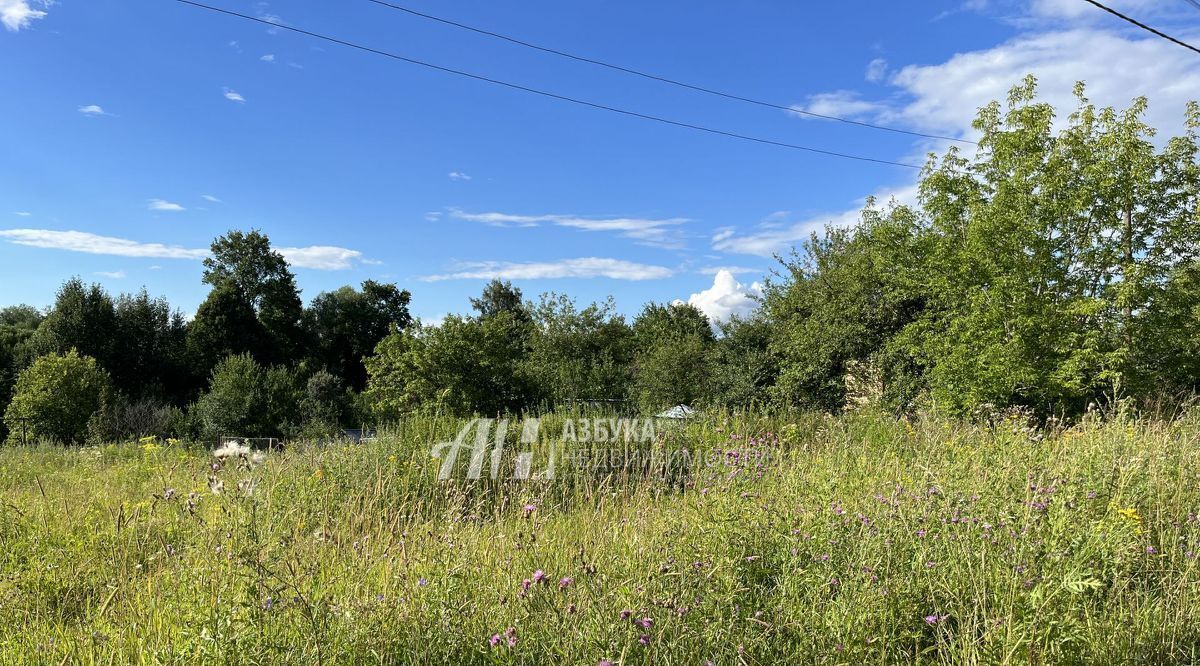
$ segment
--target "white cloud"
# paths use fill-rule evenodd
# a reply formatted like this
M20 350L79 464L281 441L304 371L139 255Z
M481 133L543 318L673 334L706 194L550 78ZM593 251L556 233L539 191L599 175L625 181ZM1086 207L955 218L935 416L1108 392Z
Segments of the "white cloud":
M148 203L148 208L153 211L174 212L178 212L186 210L184 207L179 204L161 199L150 199Z
M762 295L761 285L757 282L745 287L736 280L732 272L723 269L716 273L712 287L690 296L687 302L705 313L714 327L719 323L728 321L734 315L745 316L752 312L757 306L756 298Z
M807 240L814 231L819 234L826 225L837 227L853 226L858 223L861 211L866 202L865 196L853 207L843 211L820 215L811 215L799 220L786 211L772 213L749 232L740 232L734 228L719 229L712 237L712 248L719 251L768 257L783 253ZM874 196L877 206L884 206L893 200L899 204L915 204L917 196L917 186L913 184L906 186L880 189Z
M260 61L273 64L275 61L275 55L271 54L265 54L259 58Z
M883 111L887 107L882 103L860 99L859 92L844 90L827 93L821 93L809 96L807 103L802 105L793 105L792 109L798 113L793 115L803 118L813 118L805 113L844 118L851 118L875 115Z
M143 243L126 239L103 236L87 232L34 229L9 229L0 231L0 237L14 244L47 249L54 249L100 255L146 258L187 259L202 259L210 255L209 250L204 248L193 249L158 243ZM276 248L289 263L295 267L319 270L341 270L351 268L354 260L366 262L361 252L344 248L328 246L311 246L296 248ZM151 270L159 270L161 266L152 266Z
M4 238L14 244L39 248L54 249L92 254L143 258L202 259L210 253L207 249L190 249L175 245L166 245L159 243L143 243L126 239L103 236L87 232L75 231L62 231L38 229L9 229L0 231L0 238Z
M25 211L17 211L13 213L18 216L24 217L28 217L32 215L32 213Z
M212 195L208 194L202 194L201 197L207 201L214 203L221 203L222 201L218 198Z
M437 211L431 211L424 214L424 220L428 222L436 222L441 219L442 213Z
M874 58L868 65L866 69L865 76L866 80L870 82L878 82L884 79L888 70L888 62L882 58Z
M8 31L18 31L24 28L28 28L33 20L44 18L47 15L45 11L34 9L31 5L30 0L0 0L0 21ZM41 2L41 6L47 6L49 2Z
M421 281L439 281L459 279L546 279L606 277L612 279L637 281L669 278L674 272L666 267L643 264L609 258L588 257L547 262L516 263L512 262L467 262L457 265L455 272L421 277Z
M473 180L471 176L465 173L455 171L448 173L448 177L452 180L461 181L468 181Z
M98 276L105 277L113 279L122 279L126 277L125 271L118 270L116 271L96 271L94 274Z
M363 253L358 251L334 246L310 246L297 248L285 247L276 249L294 267L318 270L343 270L352 268L355 260L362 261Z
M78 108L79 113L90 116L105 116L109 115L103 108L98 105L85 105Z
M545 224L588 231L616 233L644 245L667 248L679 248L683 246L683 239L678 227L690 220L683 218L657 219L637 218L588 218L570 215L545 215L529 216L493 212L473 214L452 208L450 215L455 218L503 227L536 227Z
M224 91L224 97L228 100L240 103L246 102L243 96L232 89L226 88Z

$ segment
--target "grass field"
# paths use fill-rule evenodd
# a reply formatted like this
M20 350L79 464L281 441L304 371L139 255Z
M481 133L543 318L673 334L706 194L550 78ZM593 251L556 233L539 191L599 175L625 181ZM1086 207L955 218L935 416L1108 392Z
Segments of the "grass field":
M1176 663L1200 661L1200 570L1198 413L1166 421L1097 419L1069 428L1031 432L1014 422L975 426L928 417L911 422L865 413L839 417L706 415L680 428L659 430L655 450L717 451L704 465L574 469L560 464L555 481L439 481L430 445L450 439L462 424L448 419L420 419L361 445L294 445L255 464L247 457L227 458L219 471L209 449L172 442L145 441L86 448L12 447L0 450L0 663L543 663L590 664ZM542 421L554 433L558 416Z

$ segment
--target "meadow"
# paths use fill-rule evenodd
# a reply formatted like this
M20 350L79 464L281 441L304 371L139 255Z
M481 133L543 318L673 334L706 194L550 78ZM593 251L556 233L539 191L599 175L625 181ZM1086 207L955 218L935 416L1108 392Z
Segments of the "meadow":
M157 664L187 663L582 664L1188 663L1200 660L1200 489L1200 410L1160 419L1092 415L1073 425L1029 426L1019 418L962 422L930 415L905 420L867 411L837 417L818 413L762 415L715 412L658 432L646 450L705 452L687 464L657 464L648 456L629 466L559 467L553 481L439 479L431 445L451 439L464 422L444 417L413 418L363 444L299 443L261 455L214 456L207 446L152 439L93 447L11 446L0 449L0 663ZM548 415L552 433L565 415Z

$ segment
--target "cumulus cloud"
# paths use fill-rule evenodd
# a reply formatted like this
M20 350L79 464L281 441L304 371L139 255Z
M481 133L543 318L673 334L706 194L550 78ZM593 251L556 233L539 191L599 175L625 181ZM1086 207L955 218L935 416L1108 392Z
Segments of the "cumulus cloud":
M148 208L153 211L174 212L180 212L186 210L184 207L179 204L161 199L150 199L148 203Z
M344 270L352 268L354 260L363 261L363 252L335 246L309 246L307 247L282 247L276 249L294 267L318 270Z
M721 270L716 273L712 287L691 295L687 302L705 313L714 327L729 320L733 316L745 316L751 313L758 305L756 298L760 297L762 293L761 285L756 282L746 286L738 282L731 271Z
M547 262L535 262L523 263L490 261L484 262L467 262L459 264L453 273L425 276L419 279L425 281L439 281L461 279L547 279L604 277L612 279L637 281L668 278L674 273L671 269L660 266L650 265L609 258L588 257Z
M453 218L503 227L533 227L549 225L595 232L615 233L643 245L667 248L679 248L683 246L683 239L679 226L689 222L687 218L654 219L644 218L590 218L572 215L517 215L497 212L479 213L469 213L452 208L450 214Z
M126 239L98 235L89 232L36 229L9 229L0 231L0 237L14 244L39 248L54 249L91 254L146 258L191 259L202 259L210 253L207 249L193 249L158 243L144 243Z
M232 89L226 88L224 91L224 97L229 100L239 103L244 103L245 101L243 96Z
M84 115L91 116L105 116L109 115L100 105L86 105L78 107L78 112Z
M30 27L32 21L46 17L46 11L34 9L29 0L0 0L0 21L8 31L16 31ZM45 7L48 3L44 1L37 4Z
M462 181L468 181L473 180L471 176L463 172L453 171L448 174L448 176L451 180Z

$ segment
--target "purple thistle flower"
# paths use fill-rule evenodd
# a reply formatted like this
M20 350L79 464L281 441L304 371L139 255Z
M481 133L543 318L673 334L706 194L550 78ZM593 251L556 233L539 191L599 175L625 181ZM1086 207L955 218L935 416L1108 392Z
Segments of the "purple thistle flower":
M644 646L648 646L651 640L649 635L645 634L641 634L638 639L639 643Z
M532 504L525 504L523 508L523 514L524 518L529 518L533 512L537 510L536 506Z
M654 620L650 617L645 617L635 622L639 625L644 629L649 630L654 625Z
M423 577L418 580L418 583L417 583L419 587L423 587L428 585L428 581Z
M501 642L501 636L498 634L493 634L489 639L489 644L493 647L498 646Z
M625 620L629 619L632 615L633 611L626 609L621 611L620 612L620 619Z
M543 570L537 569L533 574L533 582L538 583L545 583L547 580L547 576Z
M559 582L558 585L560 589L565 589L571 586L574 582L573 578L569 577L562 577Z
M521 584L522 590L527 591L530 587L532 585L532 581L529 579L524 579Z
M939 619L938 615L934 614L926 616L923 618L926 624L931 625L935 625L938 623Z
M609 660L606 659L602 659L598 662L597 666L613 666L613 663Z

